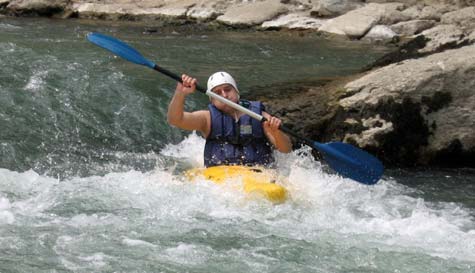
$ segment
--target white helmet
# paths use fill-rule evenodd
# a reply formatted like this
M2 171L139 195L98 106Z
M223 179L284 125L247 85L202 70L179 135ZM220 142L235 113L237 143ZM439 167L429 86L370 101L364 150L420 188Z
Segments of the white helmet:
M216 72L209 77L207 84L207 90L211 92L214 87L224 84L229 84L233 86L239 94L239 91L236 82L230 74L226 72Z

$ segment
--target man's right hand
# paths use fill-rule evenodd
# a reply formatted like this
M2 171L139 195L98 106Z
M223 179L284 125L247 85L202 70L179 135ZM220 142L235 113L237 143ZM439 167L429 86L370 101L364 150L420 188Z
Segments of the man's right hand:
M183 74L182 77L182 83L179 82L177 85L176 90L175 92L180 93L184 95L187 95L193 93L196 89L197 80L185 74Z

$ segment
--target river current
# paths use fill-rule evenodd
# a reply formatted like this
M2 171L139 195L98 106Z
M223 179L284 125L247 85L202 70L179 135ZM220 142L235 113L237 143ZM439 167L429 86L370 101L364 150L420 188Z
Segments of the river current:
M202 153L205 140L196 134L170 127L166 122L166 112L175 84L167 78L146 68L129 63L87 42L84 35L93 31L115 36L131 44L148 58L173 71L190 73L204 83L208 75L218 70L230 71L236 77L243 96L256 89L271 93L274 87L292 82L311 82L354 73L383 54L386 49L361 42L331 41L310 33L214 31L165 28L151 32L139 25L38 19L4 19L0 20L0 272L445 272L475 272L475 171L470 169L448 170L388 170L381 181L370 187L337 176L312 158L305 148L286 155L276 154L278 171L289 178L282 182L289 192L291 200L277 205L234 189L235 180L221 187L203 179L189 183L181 173L187 168L203 166ZM208 100L203 94L193 94L187 101L186 109L193 110L205 108Z

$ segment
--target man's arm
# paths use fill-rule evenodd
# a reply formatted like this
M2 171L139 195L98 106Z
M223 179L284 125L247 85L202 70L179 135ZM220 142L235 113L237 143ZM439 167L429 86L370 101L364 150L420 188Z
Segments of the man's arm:
M178 82L174 95L171 100L168 108L167 119L169 124L185 130L195 130L199 131L206 137L209 132L209 111L203 110L192 112L188 112L184 111L184 107L186 96L194 92L196 88L196 79L190 77L186 75L182 75L183 84Z

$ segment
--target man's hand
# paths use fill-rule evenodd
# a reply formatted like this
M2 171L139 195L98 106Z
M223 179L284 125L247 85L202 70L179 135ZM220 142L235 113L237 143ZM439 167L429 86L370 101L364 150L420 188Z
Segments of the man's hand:
M179 82L177 85L176 90L175 92L180 93L184 95L187 95L193 93L196 89L197 80L185 74L183 74L182 77L182 83Z
M268 120L263 123L263 125L265 129L269 129L272 133L273 134L279 131L279 128L282 123L281 119L278 118L273 116L269 116Z

